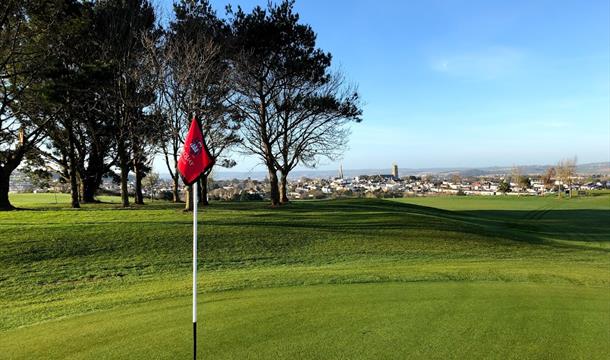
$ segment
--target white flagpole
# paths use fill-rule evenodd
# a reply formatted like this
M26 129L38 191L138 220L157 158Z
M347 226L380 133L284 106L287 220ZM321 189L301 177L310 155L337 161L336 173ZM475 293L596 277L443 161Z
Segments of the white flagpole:
M193 213L193 285L193 301L192 306L193 314L193 358L196 359L197 357L197 337L196 333L197 327L197 216L198 194L198 180L192 185Z

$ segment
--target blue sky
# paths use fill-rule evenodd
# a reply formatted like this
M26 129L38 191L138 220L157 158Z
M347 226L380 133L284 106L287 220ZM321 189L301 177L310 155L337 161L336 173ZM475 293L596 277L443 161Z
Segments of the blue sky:
M295 4L303 22L310 24L317 33L319 47L333 54L333 64L357 84L365 102L363 123L352 125L350 147L341 161L345 169L388 168L395 161L401 168L442 167L477 167L499 165L556 163L560 158L578 156L579 163L610 161L610 1L410 1L300 0ZM245 171L257 169L257 159L237 156L238 165L234 170ZM228 1L249 11L255 4L265 4L266 0L254 1ZM212 1L213 6L223 15L227 1ZM335 169L340 162L324 161L320 169ZM171 1L161 1L160 7L171 12Z

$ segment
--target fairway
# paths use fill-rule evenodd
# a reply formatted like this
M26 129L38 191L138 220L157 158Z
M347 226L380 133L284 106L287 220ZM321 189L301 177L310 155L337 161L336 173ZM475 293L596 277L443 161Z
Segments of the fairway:
M464 197L387 200L362 199L298 202L276 210L263 203L214 203L201 214L202 235L200 285L200 356L215 359L282 359L527 358L606 359L610 353L610 255L610 195L569 199L543 198L482 198ZM159 202L119 211L116 198L102 198L103 204L88 205L79 211L65 209L67 197L48 195L16 195L11 199L16 206L30 209L0 214L0 359L186 358L190 356L190 215L171 203Z

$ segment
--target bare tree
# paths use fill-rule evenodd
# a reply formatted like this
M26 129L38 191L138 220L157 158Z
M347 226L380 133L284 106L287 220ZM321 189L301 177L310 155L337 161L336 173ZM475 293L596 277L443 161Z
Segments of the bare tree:
M145 39L145 45L147 49L147 58L149 62L149 68L155 76L155 84L157 95L156 100L153 106L160 120L155 127L156 141L159 145L164 161L173 183L172 195L174 202L180 202L179 187L179 174L177 168L178 159L183 141L183 135L186 131L187 115L181 111L181 90L186 79L173 68L177 66L173 60L181 61L178 51L171 46L165 43L165 38L154 38L150 37Z
M461 175L460 177L459 173L456 173L451 175L451 179L452 183L456 184L460 184L462 180Z
M530 178L526 175L521 175L519 178L518 183L521 189L525 189L526 190L531 188L531 182Z
M522 172L520 167L519 166L513 165L512 169L511 170L511 176L510 181L515 184L515 187L517 191L518 196L520 196L521 190L521 182Z
M542 195L544 196L544 193L546 189L552 189L552 188L554 184L554 180L556 176L556 171L555 167L550 167L548 168L547 168L543 176L542 177L543 187L543 191Z
M182 149L183 137L192 118L196 117L201 125L207 146L216 164L226 167L232 166L236 163L227 157L227 150L239 143L239 121L232 115L228 106L228 99L231 95L231 80L227 46L229 31L225 24L217 17L207 1L202 0L194 2L183 1L175 5L176 20L170 24L170 31L166 32L162 38L147 41L147 46L152 68L156 72L158 94L156 108L161 117L160 145L167 168L173 180L173 201L179 201L179 174L177 170L178 158ZM202 194L199 198L207 206L207 174L203 174L200 182ZM192 188L187 188L186 209L192 209L191 195Z
M565 185L568 189L570 199L572 196L572 189L571 189L574 176L576 175L576 170L577 158L573 157L560 160L557 166L557 176L560 181L559 188L559 197L561 197L562 185Z
M274 154L275 168L280 172L280 199L282 203L288 203L287 190L287 176L299 163L308 167L315 167L321 159L336 160L342 153L346 147L349 134L349 129L345 126L352 121L360 121L361 110L359 104L359 95L354 88L345 84L344 79L338 72L318 79L297 78L285 83L274 105L277 110L280 135L272 147Z
M279 137L279 126L276 112L272 104L279 91L278 81L273 79L272 74L264 75L269 72L263 65L255 60L249 59L247 54L243 53L237 56L234 81L238 93L231 100L232 105L238 112L242 123L240 135L243 140L242 145L245 154L252 154L258 157L267 169L270 186L271 200L272 205L276 206L280 204L279 186L273 150L273 146Z
M151 200L153 200L155 193L155 188L158 184L160 179L159 174L155 172L151 172L143 179L142 184L143 186L149 194Z

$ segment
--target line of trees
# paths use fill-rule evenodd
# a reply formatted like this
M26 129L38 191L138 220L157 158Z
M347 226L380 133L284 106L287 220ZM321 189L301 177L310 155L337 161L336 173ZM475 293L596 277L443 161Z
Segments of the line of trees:
M173 201L180 202L180 178L176 168L186 128L194 116L200 121L210 150L219 166L230 167L235 165L229 154L239 152L257 157L269 172L271 204L275 206L287 202L286 183L288 175L297 165L314 166L323 158L334 159L344 151L349 133L348 123L361 121L360 97L355 87L347 82L342 74L331 70L331 54L316 47L316 34L310 26L300 22L292 1L255 7L251 12L227 7L226 17L219 17L207 0L181 0L174 3L173 17L163 27L150 0L4 0L0 5L0 210L12 209L8 196L10 174L20 166L53 169L70 185L72 207L79 207L82 202L94 202L104 176L116 176L120 182L122 206L129 207L128 176L133 173L135 186L134 203L144 203L142 180L150 173L152 158L161 155L173 181ZM200 189L187 189L186 207L190 208L192 191L201 191L200 200L207 203L205 175Z
M556 176L560 182L559 187L558 196L561 197L562 190L562 186L566 186L569 191L569 197L572 198L572 188L573 178L576 174L576 169L577 157L561 159L554 170Z
M569 192L569 197L572 198L572 186L574 178L576 175L577 156L573 156L575 157L562 159L554 166L548 167L541 177L541 180L543 184L543 196L545 190L550 190L554 188L556 181L558 181L557 194L561 198L564 189L567 188ZM519 186L523 186L521 182ZM522 175L521 178L525 178Z
M554 189L556 181L558 182L558 197L562 196L563 189L567 188L569 191L569 196L572 197L571 187L576 174L577 156L560 160L555 166L551 166L547 168L540 178L543 184L543 191L542 196L546 190ZM517 166L512 166L510 180L520 189L526 189L531 188L531 180L529 177L522 174L522 169ZM505 179L500 185L499 191L504 193L510 191L510 184Z

